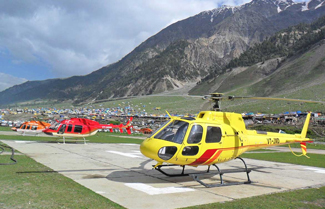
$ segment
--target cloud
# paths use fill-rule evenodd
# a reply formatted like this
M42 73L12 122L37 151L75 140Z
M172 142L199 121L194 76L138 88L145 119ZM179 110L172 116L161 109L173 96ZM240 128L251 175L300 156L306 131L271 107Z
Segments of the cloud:
M14 85L20 84L25 82L28 80L24 78L20 78L9 75L4 73L0 73L0 91L2 91Z
M48 77L64 77L87 74L104 66L117 61L134 49L138 45L170 24L206 10L212 10L227 1L211 0L131 0L96 0L92 1L84 0L26 0L22 1L16 0L0 0L0 49L6 49L10 53L13 65L31 64L36 65L47 65ZM241 4L246 1L231 0L231 4Z

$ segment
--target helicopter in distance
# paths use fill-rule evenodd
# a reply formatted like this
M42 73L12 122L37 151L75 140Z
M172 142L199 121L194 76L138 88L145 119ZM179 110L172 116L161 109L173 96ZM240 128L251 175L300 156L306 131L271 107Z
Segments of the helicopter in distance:
M177 117L168 115L171 118L148 138L144 140L140 146L140 150L143 155L158 162L154 166L154 169L169 177L178 176L192 176L194 180L206 187L211 187L229 185L230 183L224 184L222 177L224 173L230 173L245 172L247 175L247 181L234 183L232 184L239 184L243 183L247 184L251 183L249 175L252 169L248 169L245 161L239 156L247 151L286 144L296 143L300 143L302 151L301 155L308 157L307 154L306 142L311 142L311 139L306 138L311 113L308 113L300 134L289 134L277 133L254 130L247 130L241 114L230 112L220 112L220 100L248 99L262 99L291 101L315 103L325 103L325 102L320 102L305 100L288 99L278 98L250 97L236 97L232 96L226 97L219 93L212 93L211 96L205 96L204 99L210 98L214 105L213 107L215 111L202 111L195 117ZM220 177L220 184L207 184L201 181L199 177L204 174L209 173L211 164L216 168ZM242 161L244 165L244 169L236 170L221 171L217 164L229 161L234 159L238 159ZM194 167L201 166L208 166L207 172L201 173L184 173L186 165ZM171 166L182 166L182 171L178 174L173 174L167 172L162 168L167 168Z
M65 138L78 137L80 137L84 139L84 144L85 142L85 137L91 136L96 134L97 133L99 129L107 129L111 132L113 132L113 129L118 129L122 134L124 128L128 134L131 134L131 123L134 117L130 117L125 125L121 124L120 125L106 124L101 124L98 122L89 119L79 118L72 118L68 120L64 120L60 122L57 121L57 122L53 124L48 128L42 131L46 134L54 136L58 136L63 137L63 141L65 144Z
M29 122L24 122L20 127L16 127L10 128L14 131L18 131L16 132L23 134L21 135L30 134L36 134L42 133L42 131L48 128L52 124L40 121L27 121Z

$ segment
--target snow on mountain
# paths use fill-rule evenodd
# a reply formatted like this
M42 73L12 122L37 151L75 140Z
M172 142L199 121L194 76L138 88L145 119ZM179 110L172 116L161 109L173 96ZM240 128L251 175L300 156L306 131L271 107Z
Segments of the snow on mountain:
M210 21L213 22L215 17L219 15L220 14L231 11L233 13L240 10L246 6L254 4L260 2L271 4L273 3L277 7L277 11L278 13L282 12L286 10L290 7L294 5L301 5L301 11L307 11L311 9L317 9L322 6L325 6L325 1L323 0L310 0L306 2L295 2L291 0L252 0L251 2L238 6L233 6L223 5L218 8L211 10L206 12L211 14ZM311 7L310 3L314 4ZM315 2L317 2L316 6L315 7Z
M325 5L325 1L323 2L322 2L318 5L314 8L317 9L322 6Z
M229 12L233 13L239 9L239 7L237 6L222 5L222 6L212 10L206 12L211 13L210 21L213 22L214 18L214 17L219 16L217 15L227 12L231 11Z
M304 2L302 7L301 11L305 11L309 10L308 7L308 3L310 2L305 3L307 2Z

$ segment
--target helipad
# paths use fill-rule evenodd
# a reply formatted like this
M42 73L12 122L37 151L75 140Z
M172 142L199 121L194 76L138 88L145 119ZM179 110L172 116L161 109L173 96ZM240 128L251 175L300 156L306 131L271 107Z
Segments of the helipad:
M148 159L141 155L139 151L139 145L129 144L64 144L28 142L11 141L3 140L3 142L58 172L101 195L127 208L178 208L216 202L230 201L236 199L248 197L294 189L309 187L325 184L325 169L313 167L246 159L247 166L254 169L250 175L253 184L246 184L230 186L210 188L206 188L195 181L190 177L167 177L155 170L152 170L152 165L156 163ZM230 182L242 182L246 180L246 173L224 174L224 180ZM234 160L227 163L220 164L220 169L238 168L242 168L242 162L238 160ZM219 183L219 176L206 175L203 181L207 183ZM208 167L200 167L195 170L204 170Z

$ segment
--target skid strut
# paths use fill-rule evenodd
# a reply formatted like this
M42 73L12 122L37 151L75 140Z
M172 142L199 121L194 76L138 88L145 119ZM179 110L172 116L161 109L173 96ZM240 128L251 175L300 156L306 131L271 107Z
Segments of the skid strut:
M204 186L209 188L214 187L218 187L231 185L248 184L252 183L250 179L249 174L251 171L251 169L248 169L246 164L244 160L242 158L238 157L236 157L239 159L243 162L245 167L244 170L240 169L233 169L229 170L221 171L217 165L213 164L213 166L217 168L218 172L218 173L215 174L219 174L220 178L220 184L207 184L201 181L199 178L202 174L191 174L192 178L199 183ZM223 174L228 173L239 173L241 172L245 172L247 176L247 181L243 182L236 182L228 183L224 183L223 178Z
M185 173L185 165L182 165L182 172L179 174L169 174L162 170L162 167L168 167L175 166L179 167L179 165L173 165L175 164L167 165L160 165L154 168L156 170L169 177L170 177L191 176L193 179L202 185L209 188L212 187L216 187L232 185L244 184L248 184L252 183L250 179L249 174L250 173L252 169L248 169L246 164L244 160L242 158L238 157L235 159L240 159L243 163L245 167L244 169L232 169L221 171L219 167L215 164L212 165L217 169L217 172L212 172L210 173L210 164L206 172L194 173ZM247 181L243 182L224 183L223 178L223 174L228 173L239 173L241 172L245 172L247 176ZM199 177L207 174L212 174L217 175L217 173L220 177L220 184L207 184L201 181Z

